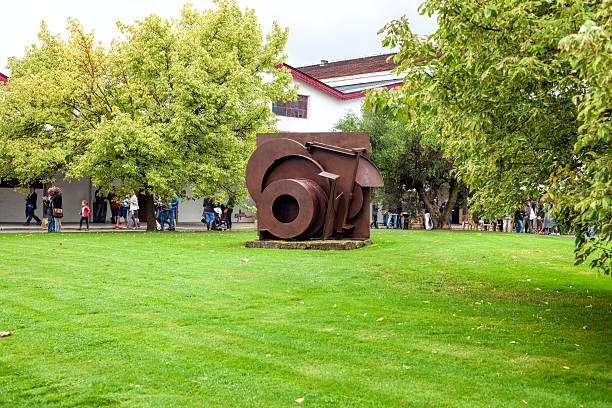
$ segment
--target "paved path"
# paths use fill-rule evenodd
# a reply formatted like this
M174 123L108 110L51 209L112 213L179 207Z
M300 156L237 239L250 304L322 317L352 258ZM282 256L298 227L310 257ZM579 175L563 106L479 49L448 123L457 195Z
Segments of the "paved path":
M0 223L0 233L22 233L47 232L47 229L32 223L27 227L21 223ZM108 223L92 223L90 226L90 232L114 232L137 231L146 231L146 223L141 223L141 227L137 230L133 229L114 229L114 224ZM179 223L175 226L177 231L206 231L206 226L201 223ZM239 222L241 223L234 222L232 225L232 230L256 230L255 223ZM72 223L62 223L62 232L87 232L85 229L79 230L79 223Z

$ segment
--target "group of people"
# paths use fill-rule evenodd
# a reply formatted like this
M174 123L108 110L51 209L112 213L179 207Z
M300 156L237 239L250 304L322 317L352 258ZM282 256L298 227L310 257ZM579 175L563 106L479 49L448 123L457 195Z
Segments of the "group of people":
M383 227L387 229L410 229L410 218L408 215L408 202L402 197L400 197L397 205L393 208L387 205L383 205L382 213L383 217ZM419 205L424 229L433 229L433 224L430 212L428 208L421 199ZM378 213L380 209L378 204L374 203L372 206L372 222L370 226L372 228L378 228ZM438 199L434 199L433 204L442 212L447 204L448 200L445 200L439 203Z
M63 217L63 211L62 190L56 186L52 186L47 190L47 194L43 196L42 200L43 204L43 212L46 216L48 232L61 232L62 228L61 220ZM25 198L26 204L25 212L26 216L25 226L30 225L32 218L36 221L37 225L41 225L43 223L41 219L34 214L37 207L38 196L35 190L35 187L31 186L28 193Z
M178 198L173 197L168 200L161 197L162 196L157 196L154 203L156 210L156 225L158 230L164 231L165 224L168 224L168 231L175 231L175 216L178 208L179 202Z
M207 230L231 230L232 226L232 216L234 205L233 201L230 197L225 205L220 203L216 203L212 197L205 197L203 201L203 209L201 222L206 225Z
M530 233L547 234L555 232L555 224L554 220L550 215L550 211L543 203L539 203L530 197L527 201L525 205L515 211L514 217L515 229L516 233ZM510 221L509 217L506 216L508 224Z

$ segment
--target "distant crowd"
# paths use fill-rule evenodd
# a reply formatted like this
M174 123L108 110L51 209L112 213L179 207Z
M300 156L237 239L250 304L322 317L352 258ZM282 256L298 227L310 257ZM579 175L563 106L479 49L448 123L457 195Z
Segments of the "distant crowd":
M410 229L410 219L408 209L408 202L402 197L400 197L397 205L394 206L383 204L382 211L383 220L382 221L382 227L388 229ZM419 203L420 217L419 217L424 229L428 230L433 228L433 224L429 210L422 200ZM375 202L372 206L372 221L370 225L371 228L379 228L378 221L378 213L381 209ZM441 212L443 212L449 200L440 201L436 198L432 204ZM449 223L452 223L452 215L449 215Z
M107 200L110 206L111 215L110 220L115 229L140 229L138 214L140 208L137 194L133 191L121 198L112 193L105 194L98 189L95 194L95 200L92 212L86 200L81 201L79 229L83 229L83 222L88 232L90 227L89 216L93 215L93 223L106 223ZM34 213L37 208L38 196L34 187L30 187L25 199L26 203L26 221L24 225L29 226L33 218L37 225L46 224L48 232L62 232L63 206L62 189L56 186L51 186L42 199L43 211L46 217L43 221ZM231 230L232 224L233 202L230 198L225 204L217 203L210 197L205 197L203 204L202 221L206 226L208 230ZM157 195L154 200L157 230L175 231L176 225L176 220L179 201L177 197L165 198Z

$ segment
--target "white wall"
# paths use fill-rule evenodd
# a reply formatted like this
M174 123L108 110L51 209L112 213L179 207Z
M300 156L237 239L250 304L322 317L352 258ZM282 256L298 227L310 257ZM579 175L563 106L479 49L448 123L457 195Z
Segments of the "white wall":
M64 179L63 175L59 174L56 177L57 182L53 184L61 188L65 222L78 222L80 219L79 211L81 207L81 201L85 200L89 202L91 208L90 186L90 182L88 178L78 180L68 181ZM10 188L0 188L0 222L4 222L11 223L16 222L21 223L25 222L25 197L27 193L17 192ZM37 189L38 198L36 214L39 218L43 218L42 207L42 198L44 194L42 189Z
M276 126L279 131L295 132L325 132L332 131L335 124L349 112L360 115L363 98L359 98L347 100L342 100L326 93L306 83L294 78L294 82L299 85L298 94L309 96L308 104L307 119L278 116L279 121L277 122Z

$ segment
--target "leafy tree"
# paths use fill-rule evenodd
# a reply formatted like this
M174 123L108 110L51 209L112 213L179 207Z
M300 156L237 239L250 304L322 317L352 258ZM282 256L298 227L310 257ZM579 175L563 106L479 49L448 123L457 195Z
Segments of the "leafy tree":
M253 10L241 11L233 0L219 0L215 9L199 12L186 6L178 20L165 20L153 15L130 26L118 24L124 36L105 51L75 20L69 20L67 41L52 35L43 25L38 44L30 47L23 59L12 59L9 65L13 75L6 87L8 91L0 104L0 130L4 135L0 177L17 177L25 183L35 179L47 181L60 169L72 177L91 176L94 184L119 193L131 190L141 191L146 195L149 209L148 228L154 229L153 195L190 197L234 193L244 196L244 168L254 145L256 132L271 129L275 119L269 108L272 101L295 97L289 72L276 68L284 59L283 50L288 31L274 24L272 31L264 40Z
M418 197L428 209L435 229L450 229L449 217L457 201L459 192L463 186L454 175L452 161L443 157L442 151L438 145L424 138L420 130L415 128L407 130L405 122L387 117L383 114L364 110L362 119L350 113L334 127L340 131L364 131L370 133L372 152L372 159L379 169L385 182L385 195L388 201L396 205L400 197L405 197L410 190L416 190ZM434 202L435 198L440 199L444 194L448 194L448 203L441 212Z
M420 8L423 13L437 16L439 29L427 38L412 34L405 16L384 26L384 45L400 48L395 58L402 65L396 70L405 74L405 86L389 91L374 90L367 98L367 107L412 119L410 125L424 128L428 137L436 137L456 159L460 177L476 190L473 200L475 207L494 217L521 205L529 195L553 204L556 221L576 233L577 263L591 257L591 265L609 273L612 259L610 239L612 232L612 141L610 135L610 31L611 1L513 0L483 4L465 0L426 0ZM584 240L584 233L590 227L594 227L595 240Z

